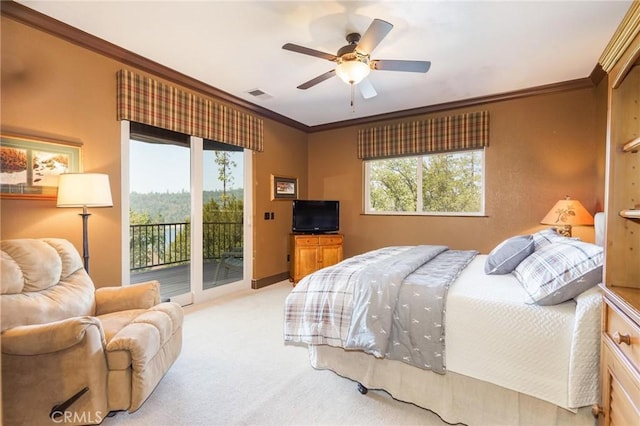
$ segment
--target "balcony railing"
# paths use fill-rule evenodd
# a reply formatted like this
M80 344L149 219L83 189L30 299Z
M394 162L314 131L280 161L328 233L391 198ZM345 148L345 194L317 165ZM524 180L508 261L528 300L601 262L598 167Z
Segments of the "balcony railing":
M187 263L190 259L190 223L169 223L130 225L130 271L138 271L158 266ZM217 260L221 258L223 253L242 247L243 241L243 222L209 222L203 223L203 260Z

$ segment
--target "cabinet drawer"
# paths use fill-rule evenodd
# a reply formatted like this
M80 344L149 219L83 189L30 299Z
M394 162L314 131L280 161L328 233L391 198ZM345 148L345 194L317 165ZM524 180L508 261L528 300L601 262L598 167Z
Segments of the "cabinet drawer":
M320 239L319 244L322 245L341 245L343 240L342 236L321 236Z
M302 237L299 236L295 237L295 244L298 246L315 246L319 245L319 238L316 236L306 236Z
M621 313L614 307L607 303L605 306L606 310L606 317L605 332L608 337L621 351L633 367L640 373L640 327Z

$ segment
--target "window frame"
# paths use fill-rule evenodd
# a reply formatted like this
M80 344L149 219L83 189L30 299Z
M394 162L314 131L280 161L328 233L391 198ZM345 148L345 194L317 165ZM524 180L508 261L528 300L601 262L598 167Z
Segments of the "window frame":
M416 189L417 196L415 212L405 211L374 211L370 210L371 201L370 196L370 169L369 164L375 161L381 161L390 159L388 158L376 158L363 160L363 205L362 211L364 215L408 216L435 216L442 217L446 216L465 217L486 217L486 147L477 149L462 150L401 156L392 158L414 158L417 163L417 179L420 183ZM430 156L472 152L481 152L481 164L482 170L480 182L481 186L480 203L480 210L477 212L428 212L422 211L423 207L422 192L422 173L423 169L422 165L424 157Z

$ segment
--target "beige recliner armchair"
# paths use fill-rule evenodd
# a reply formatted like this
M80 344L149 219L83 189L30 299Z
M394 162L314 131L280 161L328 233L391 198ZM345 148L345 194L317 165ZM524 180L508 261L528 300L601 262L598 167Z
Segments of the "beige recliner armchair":
M183 313L180 306L172 302L160 303L159 283L155 281L124 287L96 288L83 267L83 262L74 246L64 239L18 239L1 241L1 276L2 423L6 425L27 424L99 424L109 412L121 410L135 411L142 405L181 352Z

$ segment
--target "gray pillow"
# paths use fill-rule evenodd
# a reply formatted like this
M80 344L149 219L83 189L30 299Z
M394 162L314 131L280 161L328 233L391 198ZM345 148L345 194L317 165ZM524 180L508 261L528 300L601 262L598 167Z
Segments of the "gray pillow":
M512 237L504 241L494 248L489 254L486 260L484 269L486 274L493 275L501 275L510 273L526 258L534 252L534 241L531 235Z
M596 245L568 238L562 241L549 244L536 251L518 265L513 273L530 297L532 302L539 305L555 305L571 299L602 281L603 248Z

